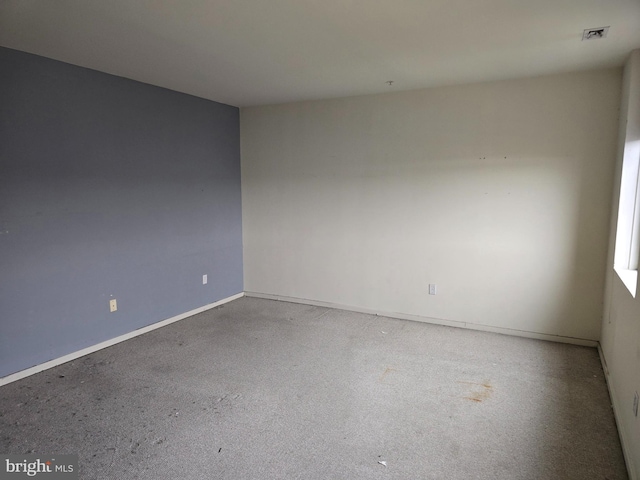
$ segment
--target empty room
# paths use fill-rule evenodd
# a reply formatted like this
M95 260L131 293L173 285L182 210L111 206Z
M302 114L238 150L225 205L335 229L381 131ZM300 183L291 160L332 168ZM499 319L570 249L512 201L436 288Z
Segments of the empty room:
M500 1L315 1L3 0L0 4L0 478L151 479L557 479L640 480L640 304L637 277L640 252L640 2L634 0Z

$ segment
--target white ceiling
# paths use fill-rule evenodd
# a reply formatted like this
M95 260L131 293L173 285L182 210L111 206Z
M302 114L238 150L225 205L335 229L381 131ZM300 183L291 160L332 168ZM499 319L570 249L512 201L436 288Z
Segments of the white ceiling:
M630 51L640 47L640 0L174 0L0 0L0 45L40 55L237 106L246 106L414 89L425 87L504 79L622 65ZM611 26L606 39L581 42L583 28ZM389 80L395 81L391 88L384 83Z

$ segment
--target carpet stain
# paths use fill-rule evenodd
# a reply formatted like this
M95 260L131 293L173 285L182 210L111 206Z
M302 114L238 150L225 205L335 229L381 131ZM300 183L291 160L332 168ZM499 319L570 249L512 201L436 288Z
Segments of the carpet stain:
M478 398L472 397L462 397L465 399L476 402L482 402L482 400Z
M384 371L380 377L378 381L381 382L383 381L387 374L393 371L396 371L396 369L389 367L387 367Z
M483 383L461 381L456 382L473 386L472 390L468 396L463 397L464 399L472 401L477 403L481 403L489 398L493 392L493 387L487 380Z

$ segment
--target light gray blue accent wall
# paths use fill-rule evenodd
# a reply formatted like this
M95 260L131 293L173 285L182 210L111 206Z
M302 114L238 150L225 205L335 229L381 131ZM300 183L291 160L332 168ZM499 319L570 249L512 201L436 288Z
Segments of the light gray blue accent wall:
M237 108L21 52L0 47L0 377L25 369L216 301L243 291L242 238L239 136L239 112ZM109 299L117 298L118 312L109 313ZM202 285L202 274L208 274L208 285Z

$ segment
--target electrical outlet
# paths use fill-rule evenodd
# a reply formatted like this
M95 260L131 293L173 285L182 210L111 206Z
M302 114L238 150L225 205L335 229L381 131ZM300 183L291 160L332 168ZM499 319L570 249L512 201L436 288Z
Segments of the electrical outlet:
M117 303L116 299L111 299L109 303L110 308L110 312L114 312L117 311Z
M437 291L436 284L429 284L429 295L436 295Z
M208 283L208 275L206 274L205 273L202 277L202 284L204 285Z
M638 416L639 399L639 395L637 391L636 390L634 397L633 406L633 410L634 416Z

